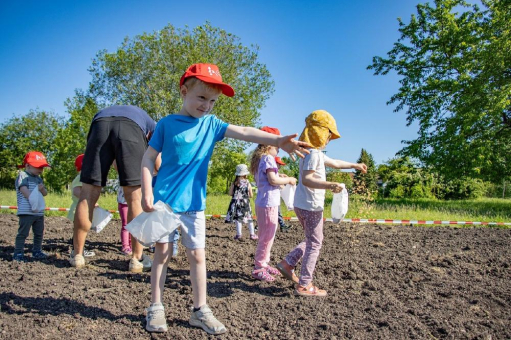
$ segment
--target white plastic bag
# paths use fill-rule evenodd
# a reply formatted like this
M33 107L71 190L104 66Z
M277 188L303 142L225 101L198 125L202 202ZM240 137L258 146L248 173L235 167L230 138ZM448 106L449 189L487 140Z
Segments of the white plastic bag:
M296 189L296 185L286 184L286 185L281 191L281 197L288 210L290 211L294 210L294 198Z
M45 201L43 195L41 194L39 190L38 185L36 185L36 186L33 190L29 196L28 200L31 206L32 211L35 212L40 212L45 210Z
M157 201L153 206L155 211L147 213L148 212L143 212L130 222L125 228L127 230L143 245L149 247L157 241L173 232L179 225L179 222L177 217L169 206L161 201Z
M108 211L98 206L94 208L91 229L95 231L98 233L102 231L112 218L112 214Z
M348 193L344 183L340 183L343 188L340 193L334 193L333 197L331 209L331 214L333 222L337 223L341 222L344 218L348 211Z

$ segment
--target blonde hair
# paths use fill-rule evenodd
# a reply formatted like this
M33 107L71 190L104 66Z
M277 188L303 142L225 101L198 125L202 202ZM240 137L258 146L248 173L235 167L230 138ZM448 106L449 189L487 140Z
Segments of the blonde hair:
M263 155L267 155L273 146L269 145L267 145L259 144L253 152L252 151L250 166L250 171L255 178L258 170L260 160Z
M186 79L185 80L183 84L183 85L187 85L185 86L190 90L197 85L200 85L205 89L209 90L213 90L220 93L222 92L222 86L217 84L215 84L207 83L195 77L190 77Z

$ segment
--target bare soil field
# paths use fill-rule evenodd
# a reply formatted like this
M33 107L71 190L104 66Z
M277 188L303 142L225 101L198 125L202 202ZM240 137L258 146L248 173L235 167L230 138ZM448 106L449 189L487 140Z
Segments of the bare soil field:
M325 223L325 239L315 276L315 284L329 292L326 298L295 297L291 283L281 278L270 284L254 280L250 277L256 241L234 241L234 226L219 220L209 220L207 242L208 302L215 314L228 327L228 332L217 338L230 339L511 339L511 229L490 228L422 227ZM51 255L49 259L41 261L30 260L32 233L27 240L27 263L11 262L18 221L16 215L0 214L0 339L200 339L213 338L200 329L189 326L191 299L188 265L182 246L178 258L169 265L164 299L169 331L163 334L150 334L145 331L145 312L150 300L150 275L127 273L128 258L120 252L120 221L113 220L100 234L89 233L89 245L97 254L84 269L74 270L67 263L72 226L64 217L47 217L43 249ZM294 228L288 233L277 233L272 253L272 265L276 263L304 237L300 225L293 221Z

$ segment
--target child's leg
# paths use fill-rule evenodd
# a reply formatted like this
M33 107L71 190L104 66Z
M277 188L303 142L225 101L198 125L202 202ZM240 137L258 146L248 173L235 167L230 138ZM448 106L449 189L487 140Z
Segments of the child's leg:
M240 221L236 220L235 222L236 230L236 234L237 236L241 236L242 234L242 223Z
M131 248L130 243L131 245L131 236L129 232L124 228L127 224L128 207L127 204L118 203L118 208L121 220L121 229L120 236L123 250L127 248Z
M250 235L255 235L255 233L254 224L252 220L249 220L248 223L249 231Z
M297 216L300 214L304 229L306 239L305 242L305 247L300 274L299 284L302 286L306 286L312 281L315 268L322 244L323 238L323 211L311 211L301 210L297 212Z
M255 269L266 268L270 260L271 248L273 244L278 222L278 207L263 207L255 206L259 230L258 235L259 237L256 250L254 257Z
M24 249L25 241L29 234L32 225L36 216L28 215L19 215L19 227L17 235L15 240L15 244L14 255L19 254L24 254Z
M44 230L44 216L36 216L36 217L32 225L32 228L34 235L33 247L32 252L34 253L41 252L42 250L42 245Z
M151 303L161 303L162 301L163 291L166 278L168 264L170 257L171 244L167 243L156 243L155 248L153 264L151 270Z
M206 268L205 249L188 249L187 247L186 251L187 257L190 264L190 277L192 286L193 300L193 304L194 308L198 308L206 304L207 293L206 284Z

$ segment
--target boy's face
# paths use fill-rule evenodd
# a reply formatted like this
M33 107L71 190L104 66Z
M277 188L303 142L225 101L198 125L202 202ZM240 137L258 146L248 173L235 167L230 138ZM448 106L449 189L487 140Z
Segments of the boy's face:
M221 93L220 91L215 89L199 83L192 87L193 88L189 88L185 85L182 85L181 90L181 94L183 98L183 107L180 112L181 114L191 116L196 118L200 118L210 113L214 106Z
M44 169L44 167L42 167L38 168L30 165L31 164L26 164L26 165L25 169L31 174L35 176L38 176L42 174Z

